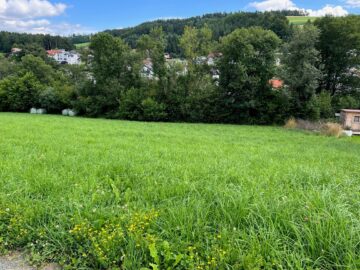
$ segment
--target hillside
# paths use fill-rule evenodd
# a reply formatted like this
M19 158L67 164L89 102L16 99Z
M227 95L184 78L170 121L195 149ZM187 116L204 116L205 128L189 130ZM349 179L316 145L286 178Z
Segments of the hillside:
M287 16L288 21L289 19L290 24L295 25L303 25L307 23L309 21L313 21L318 17L302 16Z
M246 12L238 12L236 13L217 13L184 19L179 19L159 20L150 22L146 22L137 26L128 28L104 31L116 36L120 37L130 44L130 46L135 47L137 41L141 35L148 34L152 28L161 26L162 27L167 39L167 51L177 55L181 53L178 39L183 33L185 26L192 26L198 28L208 25L212 29L214 40L217 40L238 28L244 27L259 26L274 31L280 38L285 38L289 35L290 29L289 21L282 12L268 12L262 13L258 12L254 13Z
M359 210L360 145L353 143L351 139L337 139L274 127L132 122L1 113L0 160L0 250L26 248L35 261L54 261L67 266L67 269L209 269L360 269L358 242L360 238Z

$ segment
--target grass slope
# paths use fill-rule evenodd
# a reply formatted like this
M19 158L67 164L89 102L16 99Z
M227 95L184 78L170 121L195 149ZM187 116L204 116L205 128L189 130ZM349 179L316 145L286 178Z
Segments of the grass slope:
M34 262L45 260L57 261L72 269L360 269L360 204L360 145L347 138L341 139L330 138L272 127L261 127L191 124L149 123L41 116L0 113L0 249L26 248L32 255Z
M297 25L302 25L306 24L309 20L312 21L313 21L317 18L316 17L304 16L289 16L287 17L290 23L290 24Z
M88 43L83 43L75 44L76 49L85 48L89 47L90 46L90 42L86 42Z

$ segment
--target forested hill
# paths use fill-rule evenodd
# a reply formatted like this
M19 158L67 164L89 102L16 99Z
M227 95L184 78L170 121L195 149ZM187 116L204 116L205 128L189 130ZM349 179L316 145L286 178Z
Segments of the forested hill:
M152 28L161 26L167 38L167 51L174 54L180 54L179 42L178 39L183 33L185 26L192 26L198 28L207 25L212 29L215 41L221 37L227 35L238 28L245 27L257 26L274 31L280 38L285 39L288 35L291 27L286 16L293 15L286 12L281 12L268 12L262 13L258 12L254 13L247 12L229 13L217 13L183 19L175 19L159 20L143 23L137 26L123 29L109 30L104 31L116 36L120 37L133 47L136 47L136 42L139 38L141 36L149 33Z
M55 36L39 34L16 33L1 31L0 34L0 52L9 53L13 47L20 47L36 45L42 47L46 50L54 49L59 48L70 50L74 48L74 46L69 38L60 36Z
M153 28L161 26L166 36L167 42L167 46L166 51L175 55L180 55L179 37L183 34L185 26L192 26L198 28L207 25L212 29L214 40L218 40L220 37L225 36L232 32L237 28L246 27L257 26L274 31L281 39L286 39L290 32L290 25L286 16L300 16L297 11L279 11L275 12L267 12L263 13L257 12L217 13L183 19L166 19L143 23L137 26L122 29L110 30L105 31L115 36L124 39L131 47L135 48L137 40L144 34L148 34ZM70 37L66 37L35 34L13 33L2 31L0 34L0 52L10 52L12 47L18 47L35 44L47 49L62 48L68 50L74 48L74 44L89 42L92 36L88 35L74 35Z

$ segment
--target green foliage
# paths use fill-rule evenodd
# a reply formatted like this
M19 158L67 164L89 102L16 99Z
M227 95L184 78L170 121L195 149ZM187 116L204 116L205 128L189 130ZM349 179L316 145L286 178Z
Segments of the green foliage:
M332 98L330 94L330 93L323 91L317 96L320 113L320 118L325 119L331 118L333 117L335 112L334 111L332 107Z
M37 97L39 92L42 90L43 86L32 73L29 72L20 77L9 77L1 81L0 82L0 95L3 97L0 102L1 103L0 107L4 110L7 111L22 112L29 111L30 108L37 105L38 103Z
M331 95L346 93L346 94L354 88L359 88L360 84L360 79L349 74L348 70L355 67L358 67L360 62L360 56L358 52L360 49L360 16L332 17L327 16L316 20L315 25L321 30L320 40L317 45L318 49L321 53L322 62L322 66L324 77L321 83L322 89L329 91Z
M141 102L141 104L143 112L143 116L144 120L149 121L156 121L165 120L167 115L165 111L165 106L164 104L160 104L151 98L147 97L149 98L147 98Z
M53 84L54 82L55 77L55 73L53 69L50 65L46 64L44 60L39 57L33 56L35 55L28 54L21 58L21 67L23 70L32 72L41 83L49 85Z
M180 39L180 46L183 50L185 56L189 62L195 61L196 57L203 56L207 56L211 52L212 42L212 31L206 24L203 28L199 29L187 26L185 27L184 32Z
M333 100L333 106L337 109L335 110L339 111L342 109L355 109L360 108L360 101L351 96L335 96Z
M356 247L360 238L358 181L359 177L360 145L349 138L338 139L274 127L259 127L224 125L148 123L86 119L1 113L0 168L0 250L26 249L34 263L59 262L66 270L79 269L164 269L178 270L199 269L207 270L232 269L359 269L359 251Z
M307 24L302 27L295 27L292 37L290 39L289 43L284 44L282 51L282 61L283 65L281 71L281 75L291 94L292 100L292 115L298 118L309 119L314 119L318 118L318 114L315 99L315 92L319 85L319 79L321 79L321 71L316 66L319 60L319 53L315 47L318 41L320 33L318 29L311 24Z
M321 113L321 108L319 102L319 100L316 95L314 95L305 103L305 107L303 110L303 115L305 119L314 120L312 121L318 120L320 119Z
M165 120L167 115L165 111L165 105L157 102L152 98L147 96L147 95L143 89L130 88L132 89L127 90L120 100L120 104L119 111L120 117L131 120L135 120L158 121Z
M222 93L223 105L227 110L227 115L225 121L229 121L239 123L262 123L262 116L267 113L265 99L271 92L268 81L272 78L274 73L275 61L275 52L280 42L279 39L273 32L257 28L251 28L247 29L239 29L221 40L221 49L223 56L220 61L219 66L221 75L220 80L220 86Z
M305 11L281 11L280 12L215 14L181 20L160 20L135 27L102 33L92 36L75 35L64 40L49 36L0 33L0 47L13 45L22 49L19 53L6 55L0 60L1 110L29 110L31 104L44 108L51 113L57 113L66 108L73 108L81 115L93 117L120 118L135 120L160 121L219 122L249 124L281 124L291 116L306 119L328 118L344 107L358 107L360 78L358 74L359 58L359 20L357 16L349 16L345 18L334 18L328 17L316 20L316 27L308 21L303 27L291 26L285 16L307 16ZM89 47L80 49L82 66L59 65L47 56L44 49L60 46L66 49L66 44L91 42ZM29 95L24 94L24 102L20 100L25 89L34 87L17 84L28 73L33 75L37 84L30 102ZM276 76L284 81L282 89L272 89L268 81ZM143 75L144 59L151 65L153 75L150 79ZM173 52L172 56L182 56L187 59L165 60L164 52ZM275 57L282 57L280 67L275 68ZM215 51L213 61L208 62L205 56ZM9 100L17 100L11 109ZM282 50L278 50L281 41L283 41Z
M144 52L143 53L144 58L149 58L152 60L154 73L161 81L165 75L166 71L164 54L165 52L165 39L163 31L161 27L159 27L151 30L149 35L144 35L138 40L137 47Z
M217 13L185 19L178 19L158 20L151 22L147 22L134 27L105 31L115 36L120 37L128 43L132 48L136 48L137 40L143 35L149 34L152 29L159 27L163 29L165 37L167 41L166 51L176 56L183 56L180 47L179 38L184 34L185 28L190 27L200 29L207 25L211 30L213 34L213 39L217 42L220 38L229 34L238 28L258 26L275 32L281 39L286 39L290 33L290 27L288 19L285 17L290 13L278 12L266 12L262 13L240 12L234 13Z
M42 47L46 50L61 48L68 50L70 50L74 48L72 44L68 38L59 36L54 36L39 34L14 33L4 31L0 31L0 52L4 52L9 53L13 47L19 46L20 47L25 46L26 48L30 44Z
M93 116L106 116L112 118L117 116L120 97L124 92L124 90L138 85L140 81L139 66L140 59L136 53L131 51L130 49L121 39L115 38L108 34L101 33L93 37L90 48L93 52L94 58L91 65L95 80L86 84L78 91L79 97L75 105L81 112Z

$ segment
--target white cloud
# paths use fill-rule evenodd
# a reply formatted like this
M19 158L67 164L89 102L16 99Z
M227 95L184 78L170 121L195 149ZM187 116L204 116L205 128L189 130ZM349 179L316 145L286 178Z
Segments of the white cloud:
M349 7L355 8L359 8L360 6L360 0L347 0L346 3Z
M290 0L264 0L266 1L258 2L254 2L250 3L250 6L260 11L264 11L283 10L294 10L298 9L296 5Z
M320 17L328 15L337 16L335 17L341 16L345 16L349 14L347 10L346 10L341 6L336 6L326 5L326 6L319 10L307 10L307 11L309 14L309 16L318 17Z
M52 4L52 3L46 0L0 0L0 17L5 18L22 18L22 19L26 18L47 17L51 17L61 15L65 11L67 7L65 4L61 3Z
M252 2L249 6L254 8L257 10L262 11L285 10L300 10L308 12L310 16L319 17L327 15L338 16L343 16L348 15L348 11L341 6L337 6L327 5L322 8L318 10L306 9L299 8L292 0L267 0L260 2ZM360 7L360 0L346 0L349 2L358 3Z
M81 25L76 25L65 23L59 23L55 24L50 21L50 18L62 15L67 10L67 5L62 3L52 3L47 0L0 0L0 30L15 32L40 33L45 34L51 34L68 35L74 33L87 33L92 32L88 29L84 29Z
M65 35L64 36L73 34L74 33L86 34L95 32L94 30L86 28L78 24L60 23L55 24L50 21L45 19L33 20L0 20L0 31L3 30L13 32L23 32L37 34Z

